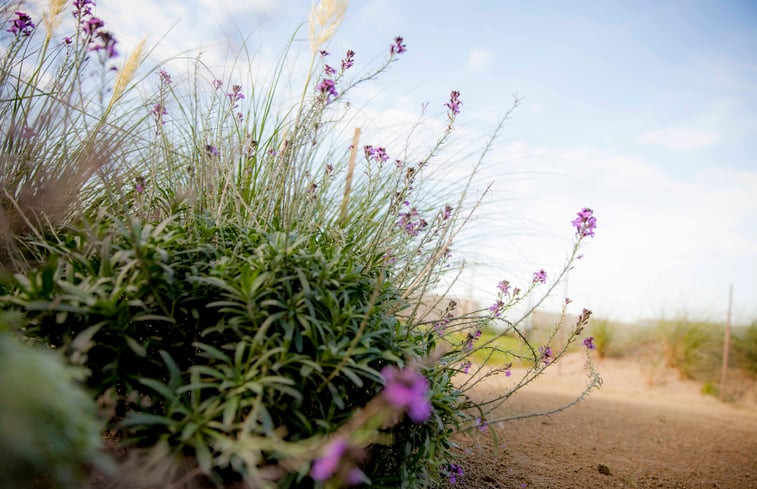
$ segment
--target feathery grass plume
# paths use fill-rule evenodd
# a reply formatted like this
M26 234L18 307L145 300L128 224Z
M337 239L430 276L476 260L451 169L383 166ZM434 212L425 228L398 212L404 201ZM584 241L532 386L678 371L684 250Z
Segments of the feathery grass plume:
M118 100L125 90L127 85L132 79L137 69L140 65L142 61L142 55L144 46L147 36L144 36L139 42L126 60L122 69L120 70L115 82L111 99L105 112L109 112L115 102Z
M344 196L341 204L340 215L340 222L345 223L347 216L347 209L355 165L357 153L358 144L361 132L360 128L355 128L354 133L348 169L345 181L345 185Z
M321 0L318 4L314 4L311 10L309 22L311 50L315 53L332 37L341 23L348 4L347 0Z
M59 26L61 22L61 14L65 8L66 4L66 0L49 0L48 5L48 11L44 13L43 21L46 31L46 40L48 42L54 32Z

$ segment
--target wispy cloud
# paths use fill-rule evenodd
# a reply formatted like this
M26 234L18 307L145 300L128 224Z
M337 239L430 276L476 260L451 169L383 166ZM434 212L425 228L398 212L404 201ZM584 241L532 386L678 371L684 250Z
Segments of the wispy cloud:
M681 127L669 128L649 132L641 136L640 141L646 143L658 146L674 151L688 151L701 149L716 143L719 139L719 134L712 131Z
M473 49L469 51L467 58L467 68L471 71L481 71L493 63L495 58L494 54L491 51L483 49Z

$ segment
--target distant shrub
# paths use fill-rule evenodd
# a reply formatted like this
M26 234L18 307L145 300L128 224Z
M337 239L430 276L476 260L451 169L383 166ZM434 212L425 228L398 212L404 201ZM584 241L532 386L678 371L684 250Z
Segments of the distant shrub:
M683 319L660 321L658 326L663 343L663 350L666 362L671 367L678 369L684 377L702 381L714 381L718 378L722 361L722 328L715 324L703 322L694 322Z
M757 322L753 322L749 327L745 328L743 332L734 335L733 339L734 361L738 367L742 368L754 376L757 375Z

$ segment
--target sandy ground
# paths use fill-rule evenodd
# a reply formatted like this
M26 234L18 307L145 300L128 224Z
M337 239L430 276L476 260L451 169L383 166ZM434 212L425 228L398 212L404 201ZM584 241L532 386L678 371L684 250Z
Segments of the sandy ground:
M466 476L454 487L467 488L723 488L757 488L757 403L749 397L737 405L723 403L713 397L700 394L700 384L679 379L676 373L654 361L637 361L604 359L595 363L605 382L602 388L577 405L553 415L513 421L488 428L496 431L499 443L495 445L491 436L460 440L469 452L462 465ZM584 377L581 356L567 357L536 382L514 395L497 413L503 417L555 408L572 400L581 389ZM506 389L509 379L494 379L478 387L474 397L485 396L488 391Z

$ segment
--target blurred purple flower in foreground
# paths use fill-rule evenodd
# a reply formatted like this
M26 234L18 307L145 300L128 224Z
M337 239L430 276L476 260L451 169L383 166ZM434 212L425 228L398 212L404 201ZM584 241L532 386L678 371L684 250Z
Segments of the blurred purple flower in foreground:
M355 485L359 484L365 480L363 472L354 465L356 461L355 459L358 454L354 448L350 448L346 440L342 438L337 438L328 445L325 455L315 460L312 466L310 474L313 479L319 481L326 481L340 471L340 467L347 472L344 476L344 481L349 485Z
M452 463L449 467L449 482L453 485L457 483L459 479L463 477L464 473L462 467L456 464Z
M389 404L396 408L406 410L411 420L417 424L428 419L431 413L431 404L428 398L429 382L422 374L413 368L407 367L401 370L391 366L387 366L382 369L381 373L385 380L385 385L382 396Z

